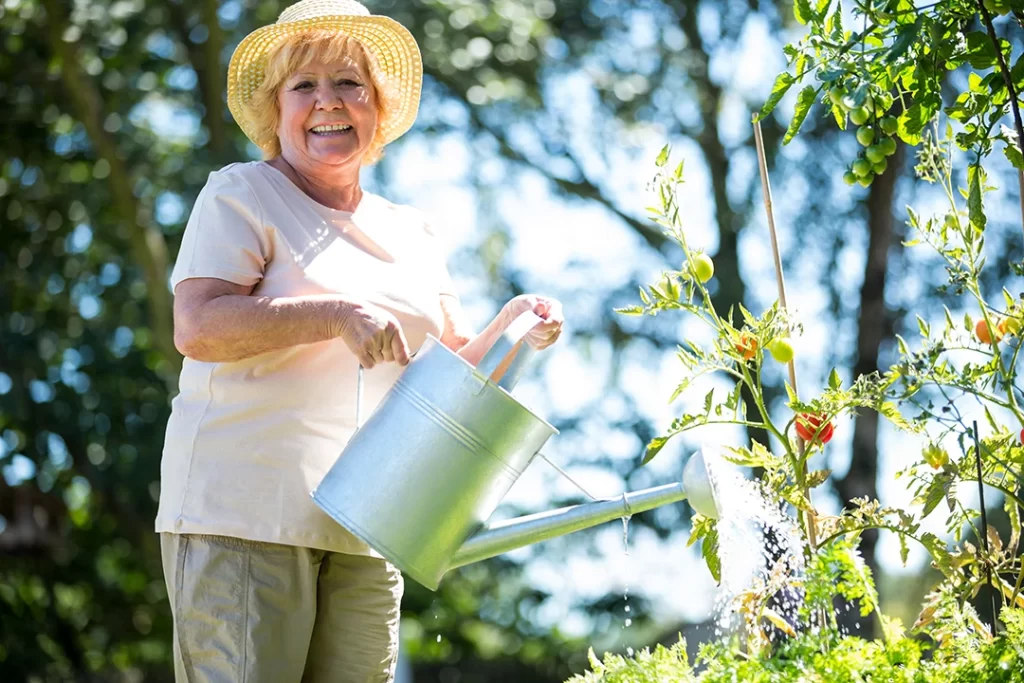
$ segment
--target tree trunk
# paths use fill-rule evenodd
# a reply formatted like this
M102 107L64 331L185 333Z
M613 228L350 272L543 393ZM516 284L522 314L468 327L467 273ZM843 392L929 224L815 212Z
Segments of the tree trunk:
M189 54L189 61L196 72L203 110L202 122L209 134L208 146L217 165L230 163L230 134L225 121L223 96L226 88L225 75L221 68L220 56L225 44L225 36L217 15L219 0L203 0L199 8L199 21L194 25L204 25L207 30L207 38L201 43L194 42L190 36L193 26L190 12L194 4L183 1L169 3L165 6L170 14L171 23Z
M861 289L856 360L853 372L854 378L879 370L879 349L891 326L891 316L887 310L884 296L890 249L894 243L893 199L896 181L903 163L905 148L900 142L885 172L872 183L867 199L869 237L863 283ZM855 417L851 462L849 470L843 478L835 481L836 491L844 504L857 497L877 498L878 440L879 414L870 410L863 410ZM876 579L879 575L875 552L877 541L877 531L869 530L863 534L860 546L861 553ZM855 610L840 612L840 619L846 618L851 626L859 620ZM861 620L861 633L867 634L875 620Z

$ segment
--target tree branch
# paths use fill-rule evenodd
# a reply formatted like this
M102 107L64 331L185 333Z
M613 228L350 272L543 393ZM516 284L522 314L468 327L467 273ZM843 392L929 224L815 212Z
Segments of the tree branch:
M583 180L573 181L555 175L511 146L503 133L483 121L477 109L469 107L470 119L474 127L491 135L498 143L502 153L506 158L529 167L541 173L563 191L581 198L592 200L606 208L622 220L640 236L651 247L660 253L669 239L649 223L635 218L625 213L608 199L600 189L586 178L575 159L569 158L577 167Z
M125 223L136 228L128 231L132 251L135 261L142 270L147 287L149 324L152 330L156 347L171 364L173 370L165 379L173 390L181 364L181 357L173 344L172 299L167 283L168 251L163 234L151 224L144 224L140 205L132 191L132 179L114 141L104 129L102 123L105 118L102 99L92 80L81 68L82 61L76 47L62 39L68 24L68 18L59 0L44 0L49 42L52 53L59 58L62 81L77 118L82 122L97 155L108 163L110 168L109 183L115 209Z
M989 35L993 43L1000 70L1008 91L1016 130L1018 150L1024 158L1024 128L1019 107L1018 97L1011 74L1000 46L999 38L995 31L991 15L984 6L982 0L976 0L980 12ZM1021 227L1024 232L1024 169L1017 169L1017 175L1019 187L1019 198L1021 214Z

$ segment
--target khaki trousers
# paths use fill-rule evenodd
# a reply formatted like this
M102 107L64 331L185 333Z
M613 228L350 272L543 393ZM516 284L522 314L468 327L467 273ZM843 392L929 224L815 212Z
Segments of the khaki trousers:
M175 676L177 683L391 683L397 662L400 603L404 585L400 572L386 560L219 536L160 534L163 565L173 617Z

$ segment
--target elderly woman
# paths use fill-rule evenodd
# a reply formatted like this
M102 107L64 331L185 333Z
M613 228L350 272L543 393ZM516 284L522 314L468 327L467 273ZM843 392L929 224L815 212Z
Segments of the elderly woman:
M421 86L421 59L408 30L350 0L305 0L287 9L275 24L256 31L240 43L229 66L229 108L244 133L264 151L264 161L232 164L211 174L193 209L173 273L175 342L186 358L167 431L162 463L162 487L157 521L174 624L175 671L178 681L337 681L366 683L393 679L403 578L394 567L318 509L309 497L354 431L357 371L366 368L365 409L373 409L429 333L474 365L517 315L529 309L544 319L526 339L536 349L553 344L561 332L560 304L538 296L516 296L480 334L470 332L431 228L419 212L361 190L360 167L379 159L384 146L406 132L415 119Z

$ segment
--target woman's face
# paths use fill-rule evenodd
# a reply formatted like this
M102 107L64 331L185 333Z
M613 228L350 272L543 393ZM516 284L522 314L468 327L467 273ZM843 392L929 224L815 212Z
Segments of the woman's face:
M377 127L377 109L376 94L361 59L347 57L332 63L313 62L286 80L278 93L280 116L278 132L283 158L293 165L310 166L319 164L338 165L360 164L372 141Z

